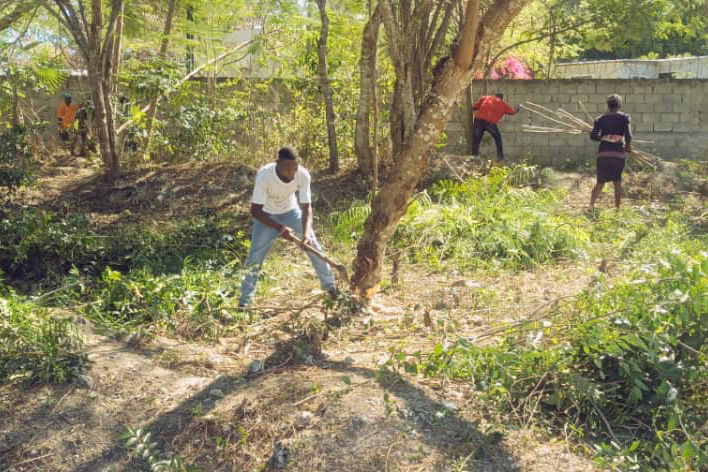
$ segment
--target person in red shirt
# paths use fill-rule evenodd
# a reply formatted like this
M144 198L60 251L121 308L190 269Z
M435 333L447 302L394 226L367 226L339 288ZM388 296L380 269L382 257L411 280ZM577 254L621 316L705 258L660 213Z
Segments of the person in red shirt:
M495 142L497 150L497 156L500 162L504 160L503 147L501 134L497 126L497 124L504 115L514 115L520 110L519 106L515 109L505 102L503 94L498 93L493 96L482 96L473 107L475 113L472 132L473 139L472 146L472 157L476 159L479 155L479 148L483 135L485 131L491 134Z

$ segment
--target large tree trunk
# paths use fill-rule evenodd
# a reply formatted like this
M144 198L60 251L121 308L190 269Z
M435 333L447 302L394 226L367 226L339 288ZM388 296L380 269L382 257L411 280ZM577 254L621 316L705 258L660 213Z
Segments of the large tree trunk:
M358 170L363 176L371 177L376 143L375 141L372 147L371 141L370 118L370 111L375 99L377 46L381 19L381 3L380 1L364 28L359 66L360 76L359 83L360 89L356 120L355 135L355 148Z
M176 7L176 0L170 0L163 30L163 36L159 53L159 57L162 59L166 58L169 45L169 36L172 30L173 20ZM152 137L154 126L154 122L156 118L159 99L159 95L151 99L147 113L147 128L146 133L147 137L145 145L145 156L148 157L150 152Z
M510 22L531 0L497 0L490 6L480 23L479 18L479 0L469 0L463 29L458 36L457 45L452 58L446 58L436 68L432 88L428 93L418 116L412 136L394 156L395 163L383 186L372 202L372 211L365 224L365 231L358 245L358 252L353 264L352 285L358 295L369 298L375 293L381 280L385 248L400 219L404 214L414 190L427 166L431 149L436 144L452 113L455 103L464 87L469 86L474 68L479 65L479 58L485 56L491 45L497 41Z
M329 21L326 10L326 0L317 0L321 21L321 26L320 35L318 43L319 77L325 103L329 151L329 169L330 173L335 174L339 171L339 159L338 155L333 98L327 71L327 43L328 37Z

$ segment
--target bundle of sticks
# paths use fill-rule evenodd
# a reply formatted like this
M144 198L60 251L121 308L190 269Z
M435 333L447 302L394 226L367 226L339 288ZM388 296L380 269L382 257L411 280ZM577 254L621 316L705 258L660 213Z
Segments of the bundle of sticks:
M525 110L535 114L553 123L553 126L522 125L523 131L535 133L555 133L578 134L586 134L593 129L593 124L594 120L583 103L578 101L580 107L586 115L588 122L561 108L554 111L541 105L529 102L519 105ZM634 148L628 153L630 157L640 164L647 166L655 170L661 167L662 159L657 156ZM634 143L651 143L651 141L637 140L635 138Z

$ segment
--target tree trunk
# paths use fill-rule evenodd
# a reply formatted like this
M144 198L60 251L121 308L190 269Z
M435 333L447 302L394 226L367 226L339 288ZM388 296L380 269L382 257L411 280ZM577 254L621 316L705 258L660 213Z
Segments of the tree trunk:
M91 90L94 103L94 114L98 140L105 172L108 177L109 181L113 181L118 174L119 169L116 165L116 160L114 157L114 151L111 146L111 142L108 121L109 112L106 103L105 94L103 88L103 83L100 72L93 67L89 74Z
M380 102L380 94L378 82L378 68L376 63L374 63L373 74L373 127L371 153L372 179L371 186L371 193L373 197L378 191L380 167L380 163L378 146L379 138L378 132L379 128Z
M370 112L374 97L376 82L376 74L375 76L379 32L381 21L381 1L364 27L359 65L360 76L359 80L360 88L355 131L355 149L358 171L366 177L370 177L372 172L373 156L373 151L370 139L371 134L370 125Z
M186 52L186 70L188 74L195 68L195 64L194 47L192 43L194 36L189 30L189 29L193 28L194 16L194 8L191 3L187 5L186 11L186 15L188 24L187 28L188 30L186 34L187 43Z
M321 26L320 35L318 43L319 77L325 103L329 150L329 169L330 173L335 174L339 171L339 162L335 122L335 114L333 102L333 98L327 71L327 43L328 37L329 21L326 10L326 0L317 0L321 21Z
M473 137L472 133L473 119L473 104L474 106L472 91L472 86L465 87L464 96L465 100L463 109L464 117L465 135L467 147L466 147L468 154L472 155L472 145Z
M12 106L13 110L12 115L12 126L16 129L20 126L23 121L20 110L19 103L19 96L17 92L17 89L13 87L13 97Z
M163 30L163 35L159 53L159 57L162 59L166 58L169 45L169 36L172 30L173 21L176 5L176 0L170 0L168 7L168 11ZM147 137L144 150L146 159L149 156L154 125L154 122L156 118L159 99L159 95L151 99L147 113L147 124L146 135Z
M102 0L90 0L91 18L87 18L84 0L74 3L69 0L52 0L57 8L53 9L47 1L42 3L45 9L58 20L69 31L84 59L89 75L90 87L95 109L95 122L105 173L110 183L114 182L120 171L120 155L116 142L116 132L111 99L115 71L114 56L118 40L116 34L120 17L123 11L123 0L111 0L111 13L104 19L103 4Z
M121 55L123 42L124 20L125 5L121 1L118 21L116 28L115 38L113 40L113 48L112 61L116 79L119 75L122 61ZM112 95L116 95L118 92L118 88L119 80L113 80Z
M412 74L413 70L405 70L402 77L397 77L394 86L391 108L390 119L392 150L394 156L402 152L414 132L416 121L416 111L413 86Z
M530 0L498 0L489 7L483 19L479 21L479 0L469 0L463 29L458 36L457 46L452 58L445 59L436 69L432 87L426 98L416 121L413 134L395 155L395 163L384 184L372 202L372 211L366 221L364 234L358 244L358 252L353 264L352 286L358 295L369 298L376 292L381 279L385 248L400 219L404 214L414 190L427 166L431 149L437 142L447 123L462 89L470 84L473 68L479 65L479 58L485 56L491 45L497 41L510 22Z

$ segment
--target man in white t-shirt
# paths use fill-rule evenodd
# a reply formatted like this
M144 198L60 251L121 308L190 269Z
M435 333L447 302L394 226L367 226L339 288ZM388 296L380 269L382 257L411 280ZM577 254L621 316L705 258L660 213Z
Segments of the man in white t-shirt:
M248 307L252 302L262 264L273 243L279 237L292 241L294 234L302 238L304 243L308 244L321 251L312 228L312 217L310 183L311 179L309 172L299 164L298 154L292 147L282 147L278 153L278 160L261 168L256 175L251 208L253 223L250 251L246 263L246 274L242 283L239 307ZM327 263L308 252L309 257L321 283L321 288L336 297L336 287L334 277Z

